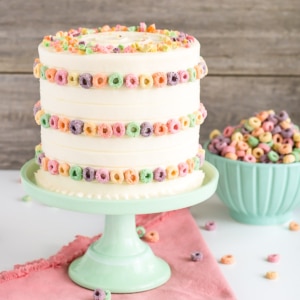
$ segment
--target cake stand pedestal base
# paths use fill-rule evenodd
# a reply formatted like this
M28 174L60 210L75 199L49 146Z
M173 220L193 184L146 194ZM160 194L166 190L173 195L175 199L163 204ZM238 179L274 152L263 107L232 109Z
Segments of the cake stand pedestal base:
M139 238L136 231L135 214L144 214L164 212L189 207L207 200L216 190L219 176L217 168L205 161L202 169L206 175L202 185L190 191L184 193L162 197L142 199L121 199L117 200L86 198L73 195L67 195L46 190L37 185L34 174L40 168L32 159L21 168L21 177L24 189L32 198L46 205L86 213L105 214L105 224L103 236L91 245L85 254L71 263L69 267L69 276L74 282L83 287L90 289L99 288L109 290L114 293L130 293L143 291L155 288L165 283L171 276L170 266L163 260L155 256L149 246Z
M91 289L101 288L109 290L114 293L128 293L144 291L155 288L165 283L171 277L171 272L168 264L163 260L155 256L151 249L145 242L141 241L136 232L135 219L135 215L106 215L104 232L102 237L90 246L86 253L81 257L72 262L69 268L69 275L72 280L79 285Z

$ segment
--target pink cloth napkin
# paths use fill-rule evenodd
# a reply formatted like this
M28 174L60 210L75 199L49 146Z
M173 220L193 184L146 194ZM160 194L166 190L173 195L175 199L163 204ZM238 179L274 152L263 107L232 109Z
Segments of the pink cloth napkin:
M112 294L112 300L151 300L156 299L193 300L232 300L236 299L230 287L220 271L218 264L206 245L193 218L187 208L175 211L157 214L141 215L136 217L137 225L143 225L146 229L159 231L159 242L149 244L156 255L164 259L169 263L172 273L170 280L158 288L139 293L125 294ZM40 259L24 265L16 265L13 270L0 273L0 300L86 300L93 299L93 291L81 287L73 283L69 278L67 272L69 263L77 257L82 255L91 243L101 236L91 237L77 236L74 241L64 247L56 254L47 259ZM190 254L195 251L202 251L204 260L196 262L191 261Z

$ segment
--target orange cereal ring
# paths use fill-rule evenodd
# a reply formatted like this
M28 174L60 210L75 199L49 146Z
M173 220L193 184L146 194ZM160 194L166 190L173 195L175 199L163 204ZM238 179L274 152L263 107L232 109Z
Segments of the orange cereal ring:
M190 126L190 118L189 118L186 116L182 117L179 118L179 119L181 126L181 127L183 130L189 128Z
M69 127L70 121L66 118L59 118L58 123L58 129L61 131L65 132L69 131Z
M50 82L55 82L55 75L57 71L55 71L57 70L53 68L49 68L48 70L47 68L45 75L46 75L46 79Z
M129 184L135 184L139 182L139 175L137 171L133 169L129 169L125 171L124 170L124 175L125 181Z
M294 145L295 148L300 148L300 140L299 142L295 142Z
M191 173L192 173L195 168L195 161L192 159L187 159L187 162L186 160L188 167L188 172Z
M41 166L44 171L48 171L48 165L49 159L47 157L43 157L42 159Z
M294 231L299 231L300 230L300 226L297 222L293 221L292 220L289 224L289 230Z
M101 88L105 86L106 84L107 86L108 78L105 74L95 74L97 75L93 75L93 86L97 88Z
M236 153L229 152L225 154L224 157L228 159L235 160L237 160L238 157Z
M266 272L265 276L267 279L274 280L278 278L278 273L273 271L268 271L270 272Z
M40 72L41 67L42 65L41 63L37 63L37 65L36 63L33 69L33 73L35 78L40 78L41 73Z
M290 144L281 144L278 150L279 153L285 155L285 154L289 154L291 153L293 149L292 150L292 145Z
M179 173L179 171L177 167L175 166L168 166L166 169L167 179L174 179L178 177Z
M196 79L201 79L203 71L201 66L199 64L194 67L196 71Z
M124 175L122 171L117 170L113 170L111 171L110 172L110 178L113 183L117 183L119 184L123 183L124 179Z
M154 86L157 87L163 87L167 85L167 77L166 73L161 72L157 72L157 73L152 74L153 82Z
M160 136L164 135L168 133L168 129L167 125L159 122L153 124L153 131L155 135Z
M258 137L265 132L263 128L261 127L253 129L253 131L251 133L253 136Z
M220 262L223 264L231 264L235 263L235 259L233 255L229 254L227 255L223 255L225 256L221 257Z
M59 174L63 176L67 176L65 177L69 176L69 172L70 166L66 163L61 163L63 164L59 164L58 171Z
M269 115L270 114L266 111L263 111L259 112L257 115L256 113L256 117L262 121L263 122L266 118L267 120L267 118Z
M282 143L283 142L283 138L281 134L277 133L278 134L274 134L272 138L274 143Z
M249 147L249 146L246 142L242 141L238 141L236 147L239 151L240 150L246 151Z
M145 233L145 236L144 234L143 238L145 241L154 243L159 241L159 235L157 231L153 230L150 231Z

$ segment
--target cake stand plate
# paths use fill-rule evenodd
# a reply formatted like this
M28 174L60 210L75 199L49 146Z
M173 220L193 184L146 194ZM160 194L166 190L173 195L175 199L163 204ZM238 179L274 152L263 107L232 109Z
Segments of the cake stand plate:
M139 214L163 212L192 206L206 200L213 195L217 187L219 174L215 167L206 161L202 169L205 174L204 182L200 187L185 193L162 197L145 199L140 200L136 199L126 200L94 199L60 194L43 189L36 184L34 173L38 170L38 166L33 159L24 164L21 170L21 179L26 193L36 200L46 205L64 209L88 213L105 214L105 225L102 237L91 245L83 256L73 261L69 267L69 276L74 282L83 287L90 289L100 288L109 290L113 293L130 293L143 291L155 288L165 283L171 276L170 266L162 259L154 255L150 247L138 237L136 232L135 215Z

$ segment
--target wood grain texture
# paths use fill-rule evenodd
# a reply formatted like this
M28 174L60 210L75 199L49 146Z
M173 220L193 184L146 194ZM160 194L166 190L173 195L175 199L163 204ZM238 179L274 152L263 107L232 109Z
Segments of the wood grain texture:
M300 78L274 77L276 78L264 77L228 76L224 77L216 76L209 76L201 82L201 98L208 111L208 116L201 128L201 143L207 140L210 132L215 128L222 129L229 124L235 125L242 118L249 117L251 113L260 110L270 109L274 108L278 111L289 108L289 112L295 123L300 124L300 107L299 103L300 85ZM11 91L5 101L0 101L0 111L2 123L0 134L0 168L5 169L17 169L27 160L33 157L34 153L34 147L40 142L39 131L39 127L35 124L32 112L32 108L34 104L38 99L38 81L31 75L0 75L0 90L7 90ZM15 89L16 82L21 88Z
M207 60L210 70L210 74L279 75L300 75L300 0L253 0L249 1L229 0L223 1L163 0L152 3L148 1L133 0L129 1L115 1L73 0L31 1L11 0L0 2L0 38L5 41L0 48L0 72L31 72L32 62L37 55L37 46L43 36L47 34L54 34L60 30L66 30L80 26L95 27L105 24L113 25L120 24L136 25L141 21L156 24L158 28L170 28L179 29L195 36L200 40L202 47L202 54Z
M27 1L11 0L0 2L0 37L2 41L0 49L0 119L2 125L0 131L0 169L17 169L27 160L33 156L35 145L39 143L39 127L35 124L32 113L32 107L39 98L39 88L38 81L32 77L32 65L34 58L38 56L37 47L43 36L79 26L96 27L105 24L114 25L118 24L135 25L142 21L148 24L155 23L158 28L178 29L193 35L201 41L201 55L206 59L209 69L209 76L201 82L201 97L208 111L208 117L201 129L201 142L205 141L213 128L221 129L230 124L235 124L252 113L264 109L287 109L296 124L300 123L300 0L249 0L203 1L187 0L183 1L171 0L164 0L152 2L137 0L124 1L92 0L51 0Z

